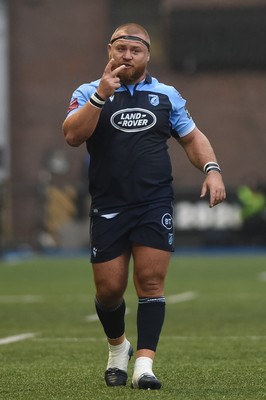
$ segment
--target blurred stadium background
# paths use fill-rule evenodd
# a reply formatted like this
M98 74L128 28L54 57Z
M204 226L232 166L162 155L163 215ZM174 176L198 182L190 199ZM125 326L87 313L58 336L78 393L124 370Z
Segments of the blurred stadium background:
M87 193L86 170L89 161L84 148L70 148L65 143L61 128L72 92L79 84L99 78L107 60L106 47L111 33L118 24L134 21L144 25L150 32L152 39L152 57L149 70L162 81L175 86L188 101L188 107L199 128L210 138L220 162L228 192L228 201L210 211L206 202L198 199L203 176L188 161L176 142L170 140L169 147L173 164L174 186L176 194L175 213L176 245L180 247L231 246L266 246L266 137L265 132L266 112L266 0L133 0L62 0L0 0L0 87L1 91L0 130L0 253L15 250L80 249L88 246L88 212L90 200Z

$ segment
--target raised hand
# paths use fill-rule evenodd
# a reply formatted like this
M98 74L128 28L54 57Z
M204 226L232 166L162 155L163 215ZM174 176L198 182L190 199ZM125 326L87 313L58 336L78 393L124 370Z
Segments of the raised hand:
M118 76L119 72L126 68L126 66L122 65L114 69L112 68L115 63L115 61L112 57L106 66L100 81L100 83L97 89L98 94L105 100L106 100L111 96L114 94L115 90L119 88L121 86L120 79Z

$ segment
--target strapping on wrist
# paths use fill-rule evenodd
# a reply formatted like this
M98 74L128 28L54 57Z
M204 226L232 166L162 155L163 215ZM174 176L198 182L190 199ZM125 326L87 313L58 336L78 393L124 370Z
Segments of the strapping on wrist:
M204 172L206 176L209 172L214 171L221 173L221 169L218 163L216 162L209 162L205 164L203 168L203 172Z
M104 104L105 104L106 100L102 99L102 97L98 94L97 90L90 98L89 101L91 105L95 107L100 109L103 108Z

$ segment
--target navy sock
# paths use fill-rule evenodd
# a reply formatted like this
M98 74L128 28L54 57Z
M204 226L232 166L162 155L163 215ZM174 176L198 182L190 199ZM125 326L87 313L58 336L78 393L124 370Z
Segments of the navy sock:
M165 316L165 297L161 297L153 298L139 298L138 310L137 317L137 324L138 336L137 349L148 349L156 351L157 346L159 339Z
M126 308L124 300L118 305L114 309L109 309L105 307L95 298L95 305L97 314L104 329L106 336L111 339L115 339L123 335L125 331L125 312Z

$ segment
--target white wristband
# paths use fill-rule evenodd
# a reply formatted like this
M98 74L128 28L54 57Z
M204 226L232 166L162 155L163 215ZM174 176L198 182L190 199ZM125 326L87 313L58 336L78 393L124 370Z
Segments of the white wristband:
M101 98L97 92L97 91L90 97L89 102L95 107L101 109L104 105L106 101Z
M203 172L205 173L206 176L210 171L216 171L220 173L221 173L221 169L218 163L216 162L209 162L205 164L203 168Z

